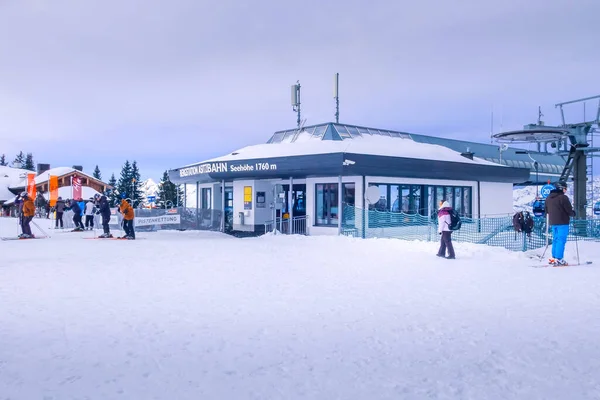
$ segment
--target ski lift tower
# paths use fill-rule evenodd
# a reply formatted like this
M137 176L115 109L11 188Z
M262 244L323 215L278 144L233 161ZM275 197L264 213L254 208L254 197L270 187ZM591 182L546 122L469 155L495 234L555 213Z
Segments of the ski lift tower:
M565 165L561 174L560 180L567 182L569 177L573 175L574 201L574 207L578 219L585 219L587 202L586 193L586 186L588 174L587 169L588 165L587 160L593 157L592 153L600 151L600 148L593 147L593 131L599 127L600 121L600 100L595 115L595 120L585 121L585 112L583 122L567 124L562 106L596 99L600 99L600 94L596 96L556 104L554 108L560 108L562 126L546 126L541 119L541 110L537 124L525 125L522 130L499 133L492 136L499 142L508 143L537 143L538 151L548 152L548 144L552 149L556 149L555 154L566 157ZM590 173L593 179L593 168Z

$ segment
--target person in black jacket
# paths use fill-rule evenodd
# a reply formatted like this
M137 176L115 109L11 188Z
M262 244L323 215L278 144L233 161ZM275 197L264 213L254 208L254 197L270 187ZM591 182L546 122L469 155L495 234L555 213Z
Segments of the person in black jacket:
M111 238L113 237L110 233L109 223L111 215L110 207L106 196L97 194L95 197L98 203L98 211L95 213L101 215L102 219L102 224L104 233L98 237L101 238Z
M55 229L59 229L59 221L61 230L63 227L63 215L65 208L65 203L62 197L58 197L58 200L57 200L54 208L56 213Z
M552 190L545 202L545 210L549 218L549 223L552 228L552 256L548 263L557 266L566 266L567 264L564 258L565 247L569 231L570 222L570 218L576 216L569 199L566 195L567 186L565 182L558 182L554 184L556 189Z

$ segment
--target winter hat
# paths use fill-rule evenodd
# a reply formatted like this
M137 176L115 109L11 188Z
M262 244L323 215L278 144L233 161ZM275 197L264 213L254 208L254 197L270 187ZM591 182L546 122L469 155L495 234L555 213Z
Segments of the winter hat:
M450 208L450 204L446 201L445 201L441 204L440 209L446 208Z
M122 193L120 197L123 199L126 199L127 195L126 193Z
M566 182L560 181L559 181L554 184L554 185L556 189L562 190L567 189L567 185Z

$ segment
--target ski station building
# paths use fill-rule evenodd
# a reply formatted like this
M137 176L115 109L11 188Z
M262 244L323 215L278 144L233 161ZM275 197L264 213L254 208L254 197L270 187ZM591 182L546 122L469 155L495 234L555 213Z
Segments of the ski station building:
M50 178L55 176L57 187L57 196L62 197L64 199L73 198L74 191L74 187L81 186L78 190L82 199L88 199L99 193L103 193L111 187L107 184L83 172L81 166L69 167L58 167L50 169L49 164L38 164L36 172L12 167L0 166L0 205L4 214L14 213L13 207L18 194L28 189L28 175L35 174L34 183L37 193L42 195L45 201L50 201Z
M520 149L379 129L333 123L326 123L297 129L275 132L266 143L246 147L222 156L169 170L171 182L185 185L187 193L194 193L196 207L202 210L220 210L226 217L221 219L221 229L225 231L263 233L272 229L278 218L294 222L288 225L287 232L314 235L340 234L343 225L361 229L361 224L368 224L368 217L355 218L355 211L344 214L344 210L373 210L430 216L435 213L441 200L446 200L465 218L513 214L513 186L541 183L558 179L565 162L562 157L542 152L519 153Z

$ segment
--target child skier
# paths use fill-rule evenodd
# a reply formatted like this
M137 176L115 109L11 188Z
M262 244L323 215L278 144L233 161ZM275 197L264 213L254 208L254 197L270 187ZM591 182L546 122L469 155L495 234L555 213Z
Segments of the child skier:
M123 216L123 228L126 234L121 238L125 239L134 240L135 238L135 234L133 225L134 215L134 211L130 204L127 202L125 192L121 196L122 200L119 209Z
M95 197L98 203L98 210L95 214L100 214L102 218L102 224L104 233L98 237L100 238L110 238L114 237L110 233L110 229L109 225L111 214L110 206L107 199L105 195L96 194Z
M26 192L21 193L21 198L23 199L22 214L21 224L22 230L22 234L18 236L23 239L33 238L34 237L31 231L30 224L35 214L35 206L33 201Z

